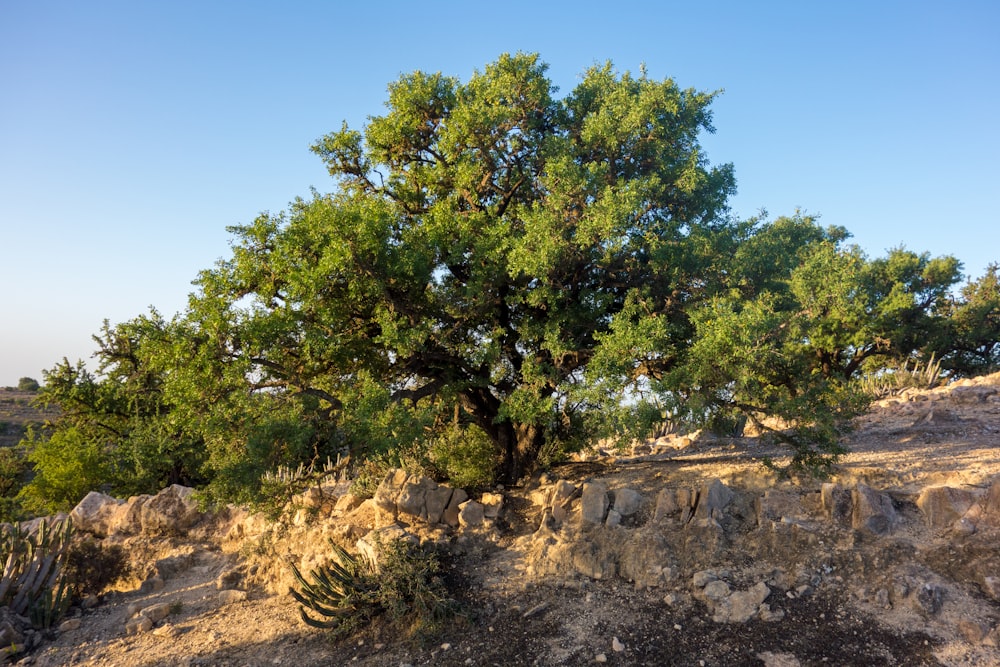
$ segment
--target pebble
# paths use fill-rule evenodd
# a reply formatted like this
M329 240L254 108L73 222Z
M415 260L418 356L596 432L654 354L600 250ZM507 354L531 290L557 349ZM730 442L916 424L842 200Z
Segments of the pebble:
M606 654L602 653L600 653L595 656L595 662L601 663L605 663L607 662L607 658Z
M612 647L615 652L622 652L625 650L625 646L617 637L613 637L612 643Z

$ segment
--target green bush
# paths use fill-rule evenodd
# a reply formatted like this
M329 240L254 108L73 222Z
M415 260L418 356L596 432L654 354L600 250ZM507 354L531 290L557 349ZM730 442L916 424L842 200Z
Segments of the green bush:
M20 492L18 496L26 509L39 515L52 514L71 509L90 491L98 489L111 478L110 461L102 446L96 440L85 438L77 428L71 427L53 433L48 439L37 437L30 431L26 443L29 453L27 457L34 468L34 477Z
M23 377L19 379L17 388L21 391L35 392L39 390L40 386L38 382L34 379L29 377Z
M464 488L480 488L488 486L495 478L498 465L497 449L487 434L477 426L471 425L464 426L454 425L432 441L429 446L428 457L433 464L453 486Z

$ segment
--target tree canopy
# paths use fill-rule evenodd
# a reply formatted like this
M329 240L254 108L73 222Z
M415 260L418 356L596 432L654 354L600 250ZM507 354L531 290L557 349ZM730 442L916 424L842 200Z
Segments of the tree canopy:
M590 68L571 92L560 97L537 54L504 55L465 81L416 71L389 85L386 113L324 136L312 147L333 176L334 188L232 229L232 254L198 275L188 308L168 321L155 312L105 329L98 338L99 378L67 362L47 373L41 399L61 405L64 416L49 439L102 453L117 487L135 490L170 481L209 484L228 499L252 493L264 472L349 451L360 458L431 442L451 452L450 461L489 450L489 477L515 483L540 457L610 436L628 437L663 419L732 426L774 415L799 430L779 435L793 445L796 462L812 465L838 453L839 425L864 404L854 380L933 351L954 374L996 368L1000 351L1000 308L996 268L954 295L962 270L956 259L896 249L873 260L852 244L844 227L822 227L809 215L738 220L726 206L737 185L731 164L711 166L698 138L712 129L710 105L716 94L681 88L672 80L617 72L611 64Z

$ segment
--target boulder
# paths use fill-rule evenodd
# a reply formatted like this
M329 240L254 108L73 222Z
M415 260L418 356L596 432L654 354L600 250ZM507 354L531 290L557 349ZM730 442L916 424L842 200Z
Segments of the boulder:
M852 518L852 527L877 536L883 536L891 533L898 523L899 518L891 499L887 494L878 492L864 484L859 483L852 494L853 507Z
M971 490L941 486L924 487L916 502L929 528L940 529L951 527L964 516L976 501L977 495Z
M463 527L475 527L481 525L485 519L484 506L476 501L468 500L461 504L459 510L459 524Z
M724 510L735 499L735 492L716 478L702 488L694 514L695 519L720 518Z
M485 518L490 519L495 519L498 517L503 505L504 499L502 494L498 493L483 493L479 502L483 505Z
M853 503L851 491L833 483L824 483L821 488L821 503L824 514L835 523L845 526L851 524L853 509Z
M642 495L638 492L629 488L622 488L616 490L614 494L614 499L613 508L622 518L631 516L637 512L642 502Z
M583 485L581 500L581 519L584 524L600 524L604 522L609 505L608 494L608 490L605 484L598 482L588 482Z
M460 527L460 519L461 505L468 500L468 496L464 489L458 488L453 490L448 503L443 513L442 518L442 522L454 528Z
M143 504L140 511L140 520L143 534L160 535L183 533L192 527L202 516L197 504L193 498L194 489L174 484L161 491Z
M425 498L425 513L427 522L431 524L441 523L444 519L444 515L453 494L453 488L441 485L434 489L430 489L426 491Z
M90 533L98 537L106 537L114 532L114 528L124 502L100 492L92 491L83 498L69 514L75 528L81 531Z
M657 496L653 519L657 523L668 520L677 515L680 509L676 499L676 490L665 488L660 490Z

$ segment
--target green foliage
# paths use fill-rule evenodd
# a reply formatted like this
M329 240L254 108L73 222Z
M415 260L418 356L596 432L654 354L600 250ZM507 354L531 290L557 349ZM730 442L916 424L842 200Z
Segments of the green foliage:
M28 532L19 524L0 526L0 562L4 567L0 584L0 606L8 606L14 613L29 616L37 629L47 629L56 623L70 606L70 591L64 570L72 537L72 525L69 520L53 521L41 519L33 532Z
M77 428L71 427L54 432L49 438L42 438L29 431L29 436L23 444L29 449L28 460L33 466L34 475L30 482L22 488L18 496L26 510L40 515L51 514L72 509L88 492L100 488L110 476L108 456L100 443L89 439Z
M496 476L496 469L499 463L496 448L485 432L475 425L450 425L436 438L431 442L428 452L429 461L448 479L452 486L468 489L482 488L491 484Z
M28 377L23 377L19 379L17 387L20 391L34 392L39 390L40 386L36 379Z
M378 545L379 559L377 564L363 557L354 557L331 541L332 558L328 565L312 570L308 581L293 564L292 569L301 590L290 589L290 593L300 604L300 613L303 621L313 627L332 630L339 635L349 634L377 617L385 617L392 625L408 634L434 632L454 611L454 606L439 575L440 564L434 552L423 550L404 541L395 540Z
M89 595L100 595L109 585L129 575L129 561L127 553L120 545L103 545L88 538L70 545L65 564L65 572L67 580L70 584L73 598L79 600Z
M944 368L953 375L971 376L991 373L1000 370L1000 264L994 263L989 265L983 276L964 285L957 299L952 300L947 309L949 329L929 345L938 355Z
M0 447L0 522L11 523L24 519L21 503L17 496L27 480L29 466L23 447Z
M984 372L1000 364L1000 291L997 266L953 295L962 268L956 259L894 249L874 260L847 242L848 232L801 213L776 219L733 220L725 202L736 191L732 165L711 166L698 140L712 128L711 94L603 65L589 68L561 98L537 54L503 55L467 80L415 71L390 84L385 114L321 137L313 147L333 178L333 190L295 201L289 209L232 228L232 254L200 274L186 310L168 321L154 311L113 327L106 322L97 341L98 374L66 361L46 373L38 401L60 409L50 429L26 442L39 478L19 496L34 510L64 506L97 477L121 495L154 491L172 482L203 486L207 500L259 502L274 490L261 485L268 472L324 459L348 448L360 476L355 489L371 493L385 468L405 466L477 486L491 474L507 483L598 438L639 438L664 420L736 434L745 422L787 424L771 434L792 446L793 464L820 470L837 456L841 429L865 403L855 379L884 375L911 359L936 357L950 375Z

